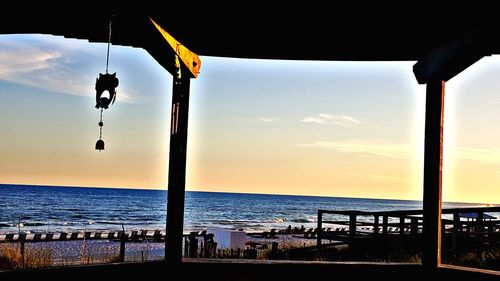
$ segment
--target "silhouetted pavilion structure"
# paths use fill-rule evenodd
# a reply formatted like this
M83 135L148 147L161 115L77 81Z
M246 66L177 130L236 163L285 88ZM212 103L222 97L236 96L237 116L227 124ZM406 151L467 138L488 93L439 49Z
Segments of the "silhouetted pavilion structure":
M77 274L85 276L108 273L126 277L138 272L161 271L165 277L176 269L183 275L182 279L205 280L263 280L268 279L293 280L304 273L311 279L324 279L327 275L346 276L356 279L362 275L375 276L385 280L423 277L426 273L437 278L469 278L473 280L492 280L499 276L484 270L469 270L440 264L442 158L443 144L443 105L446 82L483 57L500 52L498 27L495 21L485 16L478 20L468 20L472 13L458 14L428 7L418 9L406 7L387 9L373 6L361 13L359 7L343 8L321 12L321 6L313 10L308 8L292 11L268 11L261 7L244 15L240 9L215 13L201 13L199 6L181 10L166 11L164 15L151 17L116 13L113 22L112 44L143 48L173 75L173 88L168 190L166 262L157 262L94 266L3 273L7 276L22 276L32 274L38 278L48 275L73 276ZM269 59L376 61L417 61L413 69L417 83L426 84L425 145L423 198L424 204L424 243L422 265L395 264L294 262L218 261L214 263L207 260L190 261L182 259L181 243L183 225L189 92L190 80L196 77L200 63L195 55ZM0 33L42 33L89 40L91 42L107 42L109 15L93 15L83 16L61 13L56 16L32 15L15 20L7 17L0 18ZM169 42L162 29L178 41ZM182 63L176 66L176 54ZM185 46L194 53L183 50L181 46ZM179 67L182 75L178 76Z

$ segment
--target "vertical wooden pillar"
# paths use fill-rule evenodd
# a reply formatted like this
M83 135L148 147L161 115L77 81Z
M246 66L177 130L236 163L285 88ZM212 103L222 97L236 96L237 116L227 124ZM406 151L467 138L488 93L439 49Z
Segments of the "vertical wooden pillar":
M171 121L168 185L167 218L166 242L165 255L167 263L181 263L182 259L183 226L184 210L186 168L188 120L190 78L185 74L182 78L173 77L173 83Z
M373 230L376 237L379 233L379 217L378 215L374 215L374 223Z
M445 82L441 80L432 80L427 82L426 95L425 135L424 170L423 219L423 252L422 263L425 269L432 270L438 267L441 261L441 201L442 179L443 138L444 104L444 90Z

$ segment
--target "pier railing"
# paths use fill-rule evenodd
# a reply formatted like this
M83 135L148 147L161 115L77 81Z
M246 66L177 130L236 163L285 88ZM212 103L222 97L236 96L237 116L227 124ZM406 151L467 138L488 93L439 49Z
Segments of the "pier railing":
M386 211L371 212L351 210L318 210L317 227L317 245L319 250L322 246L323 240L327 240L339 242L352 243L357 239L370 238L391 238L389 237L409 238L416 237L422 234L423 216L423 210L408 210ZM500 213L500 207L476 207L472 208L451 208L442 210L442 235L446 236L452 239L453 252L456 251L459 238L467 238L482 242L495 243L500 242L500 219L491 216L485 213ZM345 219L324 219L329 215L336 215L336 217L348 217ZM324 227L333 225L337 227Z

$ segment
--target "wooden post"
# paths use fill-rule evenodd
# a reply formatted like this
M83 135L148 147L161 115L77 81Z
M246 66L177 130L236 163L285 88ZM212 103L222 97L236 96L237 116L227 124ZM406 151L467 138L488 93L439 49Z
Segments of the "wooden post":
M124 262L125 258L125 245L127 238L127 237L124 231L120 232L120 243L119 256L119 260L120 262Z
M405 229L405 218L406 217L402 216L400 217L399 232L399 233L402 239L404 237Z
M322 217L323 213L322 210L318 210L317 221L317 248L318 254L320 253L322 241Z
M374 215L374 224L373 229L375 236L378 236L379 232L379 217L378 215Z
M271 255L270 253L271 259L276 259L278 254L278 242L272 242L271 249Z
M484 212L478 212L477 221L476 220L477 228L477 232L479 232L481 236L484 236L484 222L483 224L484 218Z
M356 231L356 223L357 215L355 214L350 214L349 217L349 238L351 242L355 239Z
M452 242L452 253L454 258L456 258L457 254L458 240L458 235L460 231L461 227L459 214L458 212L454 212L453 215L453 223Z
M22 264L22 267L25 268L25 260L26 262L25 255L25 246L26 234L22 233L20 233L19 236L20 248L20 252Z
M441 259L441 205L442 175L443 141L444 99L444 90L445 82L441 80L428 80L426 91L425 135L424 170L423 215L423 251L422 264L426 270L434 270L440 265Z
M189 256L190 243L187 237L184 237L184 256L187 257Z
M384 237L386 237L388 232L388 216L386 215L383 216L382 233Z
M411 236L416 237L418 234L418 218L414 217L412 217L411 220Z
M184 209L186 169L188 119L190 78L185 74L181 78L174 76L173 81L171 118L170 150L169 157L168 191L167 210L167 219L166 223L167 227L165 254L167 263L182 263L182 257L183 227Z

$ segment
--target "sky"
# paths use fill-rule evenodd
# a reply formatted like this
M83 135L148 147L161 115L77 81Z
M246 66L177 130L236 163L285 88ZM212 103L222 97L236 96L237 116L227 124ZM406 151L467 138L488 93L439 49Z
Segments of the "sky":
M187 190L407 199L422 200L425 86L417 84L412 71L413 62L326 62L260 60L202 57L200 77L191 81L188 145ZM170 110L172 78L144 49L111 45L109 71L118 75L117 102L103 113L105 150L100 152L93 149L99 134L99 110L95 109L95 79L105 71L106 44L44 35L0 35L0 183L77 186L167 189ZM500 75L500 59L494 56L484 58L446 84L445 117L445 141L443 179L443 201L500 203L500 130L496 130L500 121L497 79Z

